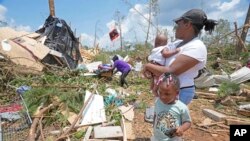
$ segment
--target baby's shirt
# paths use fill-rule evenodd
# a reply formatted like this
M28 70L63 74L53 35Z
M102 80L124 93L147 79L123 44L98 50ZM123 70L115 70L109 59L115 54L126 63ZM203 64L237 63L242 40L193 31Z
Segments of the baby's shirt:
M161 51L162 53L162 50L167 46L161 46L159 47L153 48L150 55L148 57L148 61L156 63L161 65L164 66L165 64L166 59L163 57Z

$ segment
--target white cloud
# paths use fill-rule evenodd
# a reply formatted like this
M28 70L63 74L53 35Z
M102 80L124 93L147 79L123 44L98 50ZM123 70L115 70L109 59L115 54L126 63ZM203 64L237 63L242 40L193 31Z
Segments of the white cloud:
M92 47L94 43L94 37L84 33L82 33L80 39L81 37L80 42L84 45L91 46Z
M23 31L32 32L32 30L31 26L23 25L17 25L14 19L10 19L8 23L8 27L9 26L19 31Z
M5 20L5 14L7 10L7 8L6 8L2 5L0 5L0 20Z
M30 26L19 25L14 28L18 31L24 31L31 32L32 31Z
M21 25L17 25L15 24L15 20L13 19L9 19L11 20L6 22L8 22L8 26L9 26L16 29L16 30L20 31L24 31L31 32L32 30L30 26ZM2 5L0 5L0 20L5 21L6 21L5 14L7 12L7 8L6 8Z
M130 9L129 12L121 22L122 33L123 43L123 47L126 41L127 42L144 42L146 38L146 34L148 23L145 17L148 17L148 13L146 13L147 10L145 5L136 4L135 7ZM103 49L111 50L120 48L120 38L118 38L114 41L111 41L108 33L105 34L96 41L99 42L100 47L105 48ZM106 25L110 32L112 30L110 29L116 28L120 33L118 25L116 25L114 19L106 24ZM151 27L149 41L152 41L154 34L152 36L152 33L156 33L156 29ZM84 45L93 46L93 40L92 40L92 44L87 42L82 41ZM86 33L85 36L86 40L87 40L91 41L91 36L88 36ZM138 12L138 11L141 13L140 15Z
M194 2L193 0L186 0L184 4L182 0L169 1L163 0L159 0L160 12L158 16L158 27L161 29L167 29L169 38L174 37L173 24L173 19L174 19L180 16L185 12L193 8L198 8L203 9L206 13L209 19L214 19L216 20L221 19L225 19L231 22L238 21L240 26L243 23L249 3L247 1L233 0L229 2L223 2L220 0L214 0L206 1L202 0L198 2ZM129 11L125 16L121 24L122 30L122 34L124 41L134 42L139 43L139 42L144 43L146 36L147 29L148 23L145 17L149 17L148 12L147 5L139 4L135 4ZM118 39L114 42L111 42L108 33L106 33L101 37L97 40L102 48L111 49L116 49L120 47L120 39ZM149 42L153 43L156 32L156 28L153 26L151 26L150 34L149 38ZM113 20L105 24L109 29L115 25L115 21ZM157 21L154 18L153 21ZM89 45L93 45L93 41L92 43Z
M218 8L222 11L227 11L235 7L240 1L241 0L233 0L230 2L223 2Z

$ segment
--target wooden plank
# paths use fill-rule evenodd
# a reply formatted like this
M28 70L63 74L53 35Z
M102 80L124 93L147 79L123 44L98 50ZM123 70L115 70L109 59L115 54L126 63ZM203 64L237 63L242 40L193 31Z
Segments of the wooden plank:
M116 138L123 137L123 134L121 126L109 126L103 127L97 126L95 127L94 128L94 138Z
M250 121L243 120L239 119L226 119L226 124L229 125L250 125Z
M125 120L125 126L126 128L125 129L128 141L129 140L135 140L135 136L134 131L132 125L132 123L130 122L126 122Z
M80 125L88 125L95 124L99 123L106 122L106 118L104 106L103 96L95 94L91 100L87 105L82 114L82 119ZM91 94L91 92L87 91L86 90L85 101L86 103L86 101Z
M65 116L66 118L67 116L67 120L68 120L70 124L73 124L74 120L77 116L78 115L72 112L67 112L66 110L62 110L64 111L61 111L61 114Z
M217 122L205 124L196 124L201 127L202 126L209 126L216 125L224 123L224 121L220 121L222 122Z
M228 129L230 129L230 127L226 125L222 124L217 124L217 126Z
M126 126L125 121L123 116L122 115L121 124L121 125L123 133L123 141L127 141L127 137Z
M32 70L41 71L43 70L44 66L37 60L32 56L32 54L25 49L20 46L12 41L8 40L6 44L9 44L11 47L9 51L4 50L1 44L0 45L0 53L1 53L6 56L10 58L10 60L16 64L18 64L26 67ZM0 40L1 42L3 41L1 40Z
M197 94L199 98L212 99L213 99L213 100L217 98L217 94L210 93L200 92L196 92L196 94Z
M90 139L87 141L122 141L120 140L111 140L99 139Z
M225 119L227 116L223 114L210 109L203 109L203 113L207 116L215 121L219 121L217 122L221 121L225 120Z
M38 38L41 34L34 32L35 33L31 33L26 35L27 37L35 39Z
M35 40L28 37L27 37L23 36L25 37L21 37L19 38L13 39L14 42L18 44L24 48L28 50L35 56L39 59L42 60L50 51L50 49L46 46L40 43Z
M50 54L61 58L62 57L63 57L62 53L59 52L54 50L50 50L49 54L50 52Z
M134 106L132 105L125 106L123 105L117 108L120 110L121 110L122 114L127 120L132 121L133 121L134 117Z
M250 111L249 110L241 109L237 109L237 114L243 115L249 117L250 117Z
M58 102L56 103L60 104L59 110L63 116L64 115L66 117L70 124L73 124L74 120L77 116L78 115L72 112L67 111L65 107L66 107L66 104L61 102L61 100L56 96L53 97L54 102Z
M83 141L89 141L89 137L90 138L93 127L91 126L89 126L86 133L84 138Z
M30 34L31 33L25 32L19 32L12 29L8 27L2 27L4 28L0 28L0 42L1 42L6 39L7 39L9 45L11 46L11 49L9 51L5 51L0 43L0 53L10 58L13 63L18 64L24 66L30 70L41 71L43 70L44 66L34 58L33 57L29 52L15 43L9 40L8 39L12 39L18 37Z
M29 32L19 31L17 31L9 27L1 27L0 30L0 40L7 39L12 39L18 37L19 37L30 34Z

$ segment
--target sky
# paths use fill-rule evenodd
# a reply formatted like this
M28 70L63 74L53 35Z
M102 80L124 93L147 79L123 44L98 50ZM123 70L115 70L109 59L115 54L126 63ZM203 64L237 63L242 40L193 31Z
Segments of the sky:
M121 26L123 39L126 45L128 43L143 42L145 41L148 24L147 18L149 17L148 10L148 0L54 0L55 6L55 16L64 20L71 26L72 31L76 31L76 35L77 37L81 36L81 44L89 46L93 46L95 37L97 42L101 48L108 49L114 49L119 48L120 44L119 38L112 42L109 37L109 32L114 28L118 28L115 23L117 23L119 14ZM159 10L157 16L153 17L153 24L150 29L149 43L150 41L152 43L156 34L156 27L167 30L169 37L173 37L173 26L174 24L173 19L177 18L187 11L193 8L198 8L203 10L207 14L208 18L216 20L221 19L225 19L232 23L236 21L239 26L243 25L249 5L249 0L158 0ZM0 0L0 20L8 23L12 27L18 30L23 30L33 32L42 27L46 19L49 15L49 7L48 0Z

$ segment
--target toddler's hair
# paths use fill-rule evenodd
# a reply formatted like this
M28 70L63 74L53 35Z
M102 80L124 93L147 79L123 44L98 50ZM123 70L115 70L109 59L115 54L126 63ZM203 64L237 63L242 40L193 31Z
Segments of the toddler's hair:
M167 82L167 85L171 85L170 84L174 86L177 91L179 91L180 87L180 83L179 78L175 75L171 73L165 72L167 73L162 74L159 78L157 84L158 85L163 82Z

